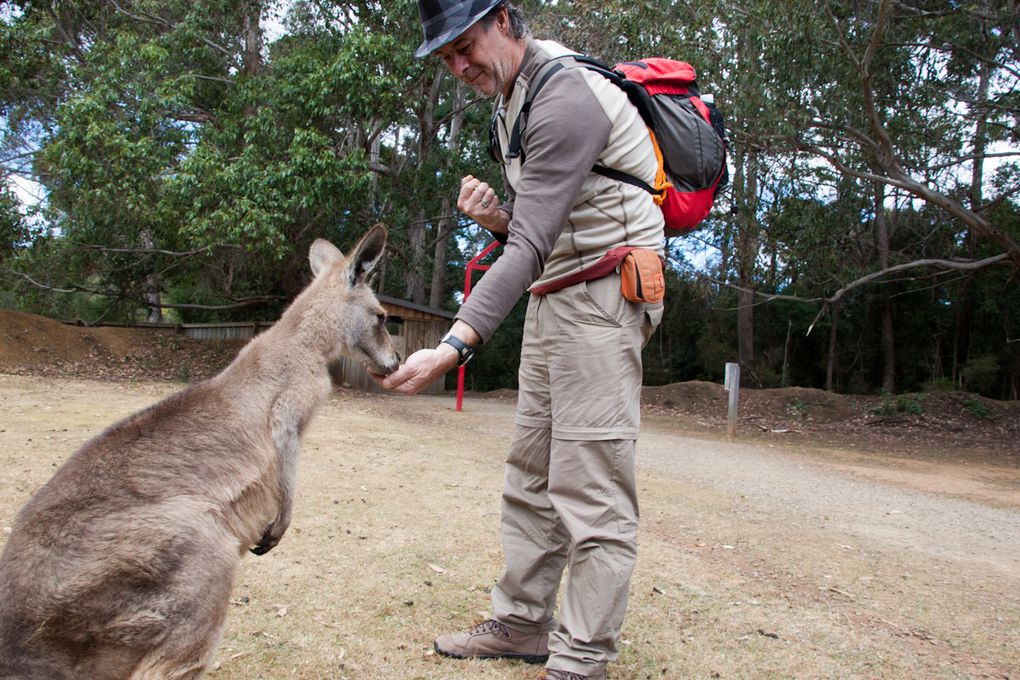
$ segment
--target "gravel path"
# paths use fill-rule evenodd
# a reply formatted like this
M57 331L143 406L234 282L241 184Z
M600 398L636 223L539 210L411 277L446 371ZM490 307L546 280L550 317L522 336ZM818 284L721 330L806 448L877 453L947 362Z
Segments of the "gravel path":
M645 424L639 446L639 468L671 474L731 494L744 497L770 511L797 515L804 521L827 525L869 540L946 559L983 561L1009 574L1020 576L1020 511L1002 508L854 477L800 457L764 446L686 438L657 425Z

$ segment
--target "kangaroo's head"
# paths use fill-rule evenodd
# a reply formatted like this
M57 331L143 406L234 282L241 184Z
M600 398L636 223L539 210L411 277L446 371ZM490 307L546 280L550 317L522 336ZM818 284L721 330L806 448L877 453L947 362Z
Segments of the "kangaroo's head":
M311 245L309 257L312 270L322 290L315 312L326 325L327 342L336 348L336 356L343 354L363 360L369 370L385 376L397 369L400 359L386 327L386 313L372 291L370 278L384 251L388 230L378 223L361 240L350 255L345 257L341 251L326 240L318 239Z

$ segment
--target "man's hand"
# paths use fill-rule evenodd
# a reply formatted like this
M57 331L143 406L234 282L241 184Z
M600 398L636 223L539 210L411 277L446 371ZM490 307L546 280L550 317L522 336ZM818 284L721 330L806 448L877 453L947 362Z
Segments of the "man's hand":
M507 233L510 215L499 208L499 198L495 191L486 183L470 175L463 177L457 203L458 209L482 226L491 232L503 234Z
M443 341L439 346L433 349L422 349L415 352L394 372L385 377L368 372L370 376L381 386L399 393L410 395L416 394L458 364L460 358L457 349ZM468 324L458 318L450 329L450 333L469 345L474 346L480 345L482 340L478 333Z
M393 373L385 377L371 374L372 378L383 387L402 394L415 395L435 380L457 365L459 359L457 351L445 342L438 347L433 349L423 349L414 353Z

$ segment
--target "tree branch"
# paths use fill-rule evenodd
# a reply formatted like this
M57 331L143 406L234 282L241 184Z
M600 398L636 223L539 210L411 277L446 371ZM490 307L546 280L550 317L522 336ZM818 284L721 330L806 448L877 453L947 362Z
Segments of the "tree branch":
M810 334L816 324L828 306L837 302L849 291L891 274L921 267L934 266L941 267L946 270L972 271L1003 262L1010 258L1010 253L1003 253L977 261L965 260L923 259L897 265L873 272L854 281L842 287L832 296L824 300L825 303L810 325L806 334Z
M898 187L957 218L975 230L988 240L1003 248L1014 266L1020 267L1020 246L1011 235L994 226L991 222L954 200L913 179L897 165L883 168L888 174L880 175L875 173L855 170L844 164L837 156L818 147L799 140L791 140L798 150L816 155L826 160L842 173L865 180L880 182Z
M139 15L133 14L125 9L115 0L110 0L115 9L129 18L136 21L157 25L169 30L174 28L172 24L160 18L149 15ZM205 38L199 37L200 41L209 47L232 59L234 55L227 49Z
M233 249L241 250L241 246L230 244L216 244L189 251L174 251L150 248L113 248L96 244L90 244L71 242L69 243L78 248L103 252L127 254L159 254L176 257L187 257L204 253L218 248Z
M117 291L107 291L91 289L73 284L70 288L60 288L41 283L24 273L8 269L2 270L21 277L37 288L58 293L84 293L133 302L141 307L159 307L163 309L185 309L214 311L238 309L273 302L284 301L288 299L281 296L262 296L241 299L231 304L219 305L210 305L183 303L161 303L156 304L146 300L125 296Z

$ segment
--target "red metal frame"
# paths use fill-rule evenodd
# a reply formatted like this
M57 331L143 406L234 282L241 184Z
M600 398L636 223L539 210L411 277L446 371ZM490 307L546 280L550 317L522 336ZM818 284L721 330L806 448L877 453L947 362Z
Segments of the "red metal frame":
M467 263L465 274L464 297L465 303L470 295L472 284L472 275L474 271L487 271L492 265L484 265L479 262L500 245L497 241L493 241L484 249ZM458 371L457 392L456 411L462 411L464 386L465 370L466 366L459 366Z

